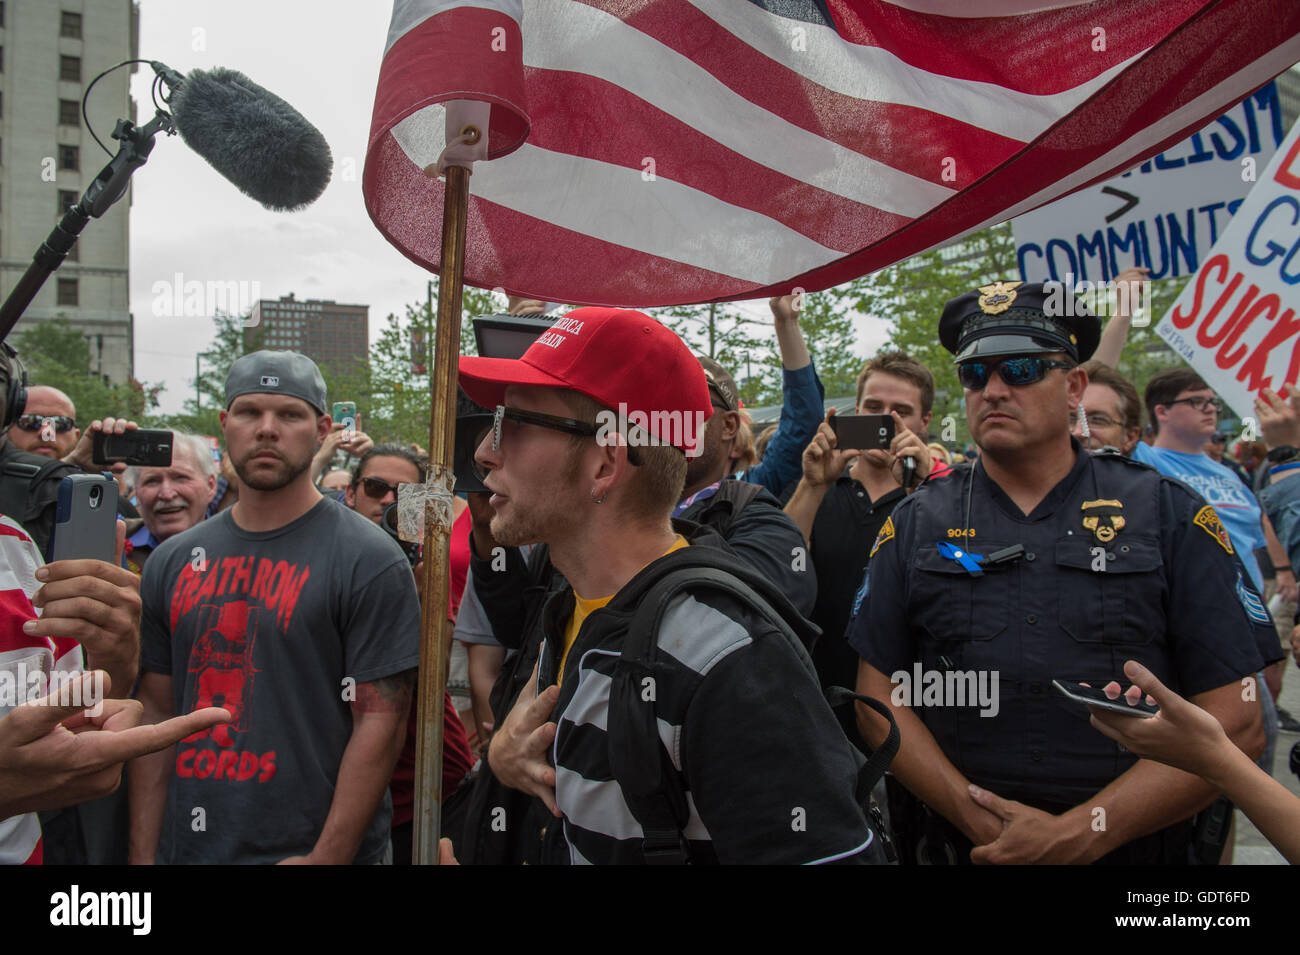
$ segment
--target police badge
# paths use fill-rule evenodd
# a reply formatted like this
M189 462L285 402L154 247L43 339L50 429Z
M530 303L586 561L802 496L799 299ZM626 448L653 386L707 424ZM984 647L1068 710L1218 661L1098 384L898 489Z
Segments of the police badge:
M1018 281L1014 282L1000 281L991 285L979 287L980 295L978 301L981 310L986 314L995 315L1006 311L1014 302L1017 294L1015 290L1022 283Z
M1100 543L1106 544L1112 541L1118 532L1124 528L1126 523L1125 518L1119 513L1123 507L1123 503L1116 499L1100 500L1084 501L1080 507L1083 512L1082 523L1085 529L1091 531Z

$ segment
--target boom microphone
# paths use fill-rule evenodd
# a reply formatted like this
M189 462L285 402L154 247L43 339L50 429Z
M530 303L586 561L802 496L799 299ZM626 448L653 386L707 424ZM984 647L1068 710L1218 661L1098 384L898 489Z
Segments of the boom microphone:
M176 128L185 142L242 192L272 211L294 211L309 205L321 195L331 178L332 154L323 135L287 102L256 84L241 73L230 69L194 70L184 76L156 61L151 66L172 90L168 102Z

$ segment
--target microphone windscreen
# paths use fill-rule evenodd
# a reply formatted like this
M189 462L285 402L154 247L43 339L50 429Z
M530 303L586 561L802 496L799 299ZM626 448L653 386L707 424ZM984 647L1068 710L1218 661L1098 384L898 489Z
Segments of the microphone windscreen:
M221 68L190 71L169 101L176 127L184 141L229 181L265 207L275 211L292 211L307 206L321 195L330 180L333 158L324 136L293 107L235 70Z

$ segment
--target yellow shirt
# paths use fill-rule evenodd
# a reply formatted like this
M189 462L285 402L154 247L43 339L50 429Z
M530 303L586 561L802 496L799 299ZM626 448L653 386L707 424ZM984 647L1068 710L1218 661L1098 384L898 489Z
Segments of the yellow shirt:
M557 676L557 686L562 683L567 656L576 639L582 624L590 613L607 605L614 598L613 594L600 598L584 599L574 591L575 609L565 629L564 636L564 648ZM673 543L665 552L663 556L690 545L683 535L677 534Z

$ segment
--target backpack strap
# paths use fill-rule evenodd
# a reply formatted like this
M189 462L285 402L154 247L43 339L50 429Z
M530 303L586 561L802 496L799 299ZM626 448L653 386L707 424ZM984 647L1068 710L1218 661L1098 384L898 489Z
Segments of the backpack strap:
M684 864L690 862L690 849L684 831L690 815L684 788L659 739L654 689L668 670L657 655L660 625L668 604L682 591L706 588L731 594L755 609L785 637L807 672L815 677L816 670L801 640L789 623L754 589L727 570L707 565L672 569L650 587L629 629L611 687L607 726L611 767L628 807L643 829L643 851L646 864Z
M763 492L764 488L760 485L745 481L723 478L717 491L705 501L696 516L687 518L697 523L711 527L725 538L734 522L748 505Z
M882 702L838 686L826 687L825 693L829 703L833 708L854 700L863 703L885 718L890 723L890 729L886 739L877 747L859 772L859 791L865 796L883 776L899 750L901 738L896 722L889 708Z

